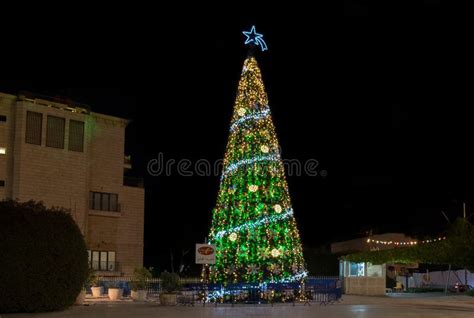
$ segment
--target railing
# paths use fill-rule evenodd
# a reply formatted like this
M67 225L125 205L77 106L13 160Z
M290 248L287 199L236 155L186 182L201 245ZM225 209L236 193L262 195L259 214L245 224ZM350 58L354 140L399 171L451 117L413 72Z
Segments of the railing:
M89 209L93 211L105 212L109 212L114 213L121 212L121 204L119 203L116 204L115 208L110 208L107 210L95 208L93 206L91 202L89 208Z
M142 188L144 187L144 182L143 178L133 177L128 176L124 176L124 182L123 180L124 186L126 186Z
M96 261L95 261L92 261L91 264L91 268L96 271L102 271L115 272L119 271L119 262Z
M221 285L223 284L204 284L198 279L181 279L182 287L177 299L180 303L193 305L198 302L204 305L207 303L214 303L215 306L222 303L228 303L233 305L237 303L256 304L260 304L289 303L293 305L300 303L308 304L315 303L322 305L332 304L340 300L342 296L342 280L338 277L323 277L313 278L307 279L303 285L299 283L247 284L248 283ZM130 294L130 277L101 277L101 283L106 292L110 286L118 287L123 289L123 295L126 296ZM147 292L150 297L157 296L161 293L161 279L154 278L147 281Z

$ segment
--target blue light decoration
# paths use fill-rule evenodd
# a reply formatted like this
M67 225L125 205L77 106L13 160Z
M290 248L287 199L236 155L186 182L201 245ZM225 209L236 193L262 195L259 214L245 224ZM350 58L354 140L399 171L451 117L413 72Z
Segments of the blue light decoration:
M240 167L241 166L246 165L250 165L257 162L268 161L279 161L280 159L279 152L274 154L264 156L260 156L249 159L244 159L229 165L228 166L223 172L221 177L221 181L229 174Z
M239 232L243 230L253 229L262 225L279 221L289 218L293 215L293 208L288 208L285 213L277 215L267 216L261 218L255 221L245 223L241 225L225 230L219 231L211 238L210 243L215 239L219 239L223 237L227 234L235 232Z
M245 116L242 117L235 121L231 126L230 130L233 131L242 123L251 120L257 120L265 118L269 116L270 112L270 110L268 106L266 106L264 110L260 112L256 112L252 114Z
M308 271L301 271L291 276L275 280L271 280L266 282L262 282L257 285L246 287L242 285L242 290L225 289L222 285L220 290L213 291L209 293L206 297L205 301L208 302L217 301L222 298L226 295L237 295L245 289L259 289L266 290L268 284L284 284L291 283L300 282L305 279L308 275Z
M243 31L243 34L247 37L245 41L245 45L250 43L260 47L262 51L264 51L268 50L268 48L264 40L263 39L263 35L259 33L256 33L255 26L252 26L250 31Z

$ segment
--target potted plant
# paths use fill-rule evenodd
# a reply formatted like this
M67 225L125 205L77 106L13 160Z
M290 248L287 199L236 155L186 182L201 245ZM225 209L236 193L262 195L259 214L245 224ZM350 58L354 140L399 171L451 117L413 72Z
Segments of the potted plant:
M81 290L76 299L75 305L82 305L84 302L86 295L86 286L91 284L92 279L94 276L94 272L90 267L89 269L88 276Z
M119 282L114 280L108 289L108 295L109 299L113 301L121 299L121 298L123 294L123 290L121 287L120 289Z
M135 268L132 280L130 284L131 292L131 298L136 301L145 301L147 294L147 281L152 278L151 270L144 267L140 268Z
M103 287L101 286L100 285L100 277L98 277L91 269L89 280L91 287L92 296L95 297L99 297L102 295L103 291Z
M180 280L179 276L175 273L170 273L165 271L161 274L160 278L161 280L160 285L161 289L160 296L160 301L161 305L165 305L172 306L177 305L177 294L180 288Z

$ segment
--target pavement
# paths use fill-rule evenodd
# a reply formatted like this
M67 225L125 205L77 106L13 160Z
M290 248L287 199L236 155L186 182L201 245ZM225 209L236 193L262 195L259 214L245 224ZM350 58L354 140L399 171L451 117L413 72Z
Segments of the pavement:
M417 318L447 318L474 317L474 298L460 295L424 294L415 296L397 295L375 297L343 295L343 301L330 305L320 305L314 303L310 306L286 304L277 304L273 307L269 305L237 305L233 307L229 305L208 306L204 307L198 304L194 307L187 306L165 307L159 305L156 301L152 299L144 303L135 303L128 299L114 302L107 301L105 297L99 300L88 298L84 306L75 306L63 312L32 314L18 314L0 315L0 318L123 318L135 317L140 318L155 317L164 318L210 318L219 317L242 318L277 317L294 318L308 318L313 317L336 318L396 318L400 317Z

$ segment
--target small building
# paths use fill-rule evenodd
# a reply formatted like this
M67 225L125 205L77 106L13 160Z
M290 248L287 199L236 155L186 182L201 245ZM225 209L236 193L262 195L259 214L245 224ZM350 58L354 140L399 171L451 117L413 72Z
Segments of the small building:
M0 93L0 200L11 198L26 201L30 200L41 201L48 207L56 206L68 209L82 232L88 245L90 266L99 271L100 276L114 276L131 275L135 267L143 266L144 205L144 191L142 182L131 181L124 177L124 171L131 168L129 160L124 159L125 129L129 121L121 118L92 112L88 107L69 101L60 101L28 94L13 95Z
M341 260L339 269L340 275L344 280L344 291L346 294L363 295L384 295L390 286L387 283L388 280L396 281L397 275L405 274L409 268L417 268L419 264L407 265L389 264L375 265L367 262L361 263L350 262ZM363 238L355 239L331 244L331 253L342 256L359 252L363 252L380 250L413 245L418 243L415 240L401 233L385 233Z

